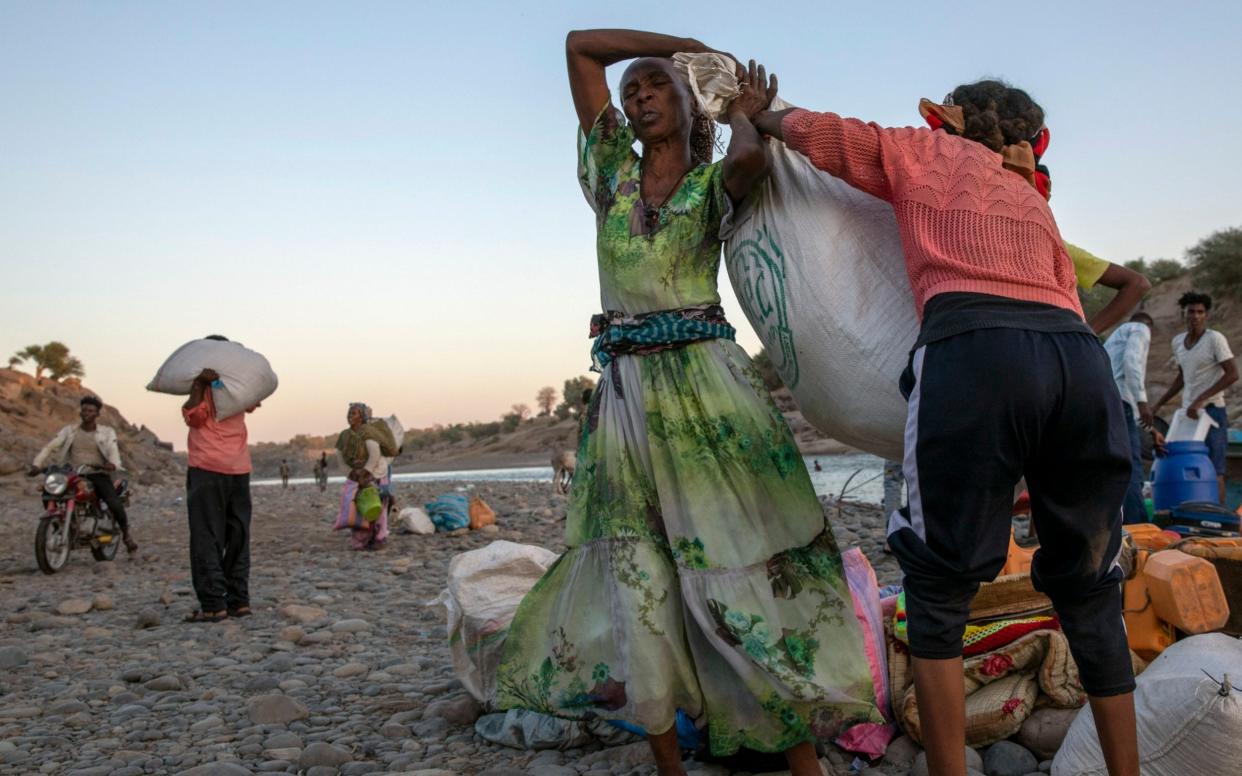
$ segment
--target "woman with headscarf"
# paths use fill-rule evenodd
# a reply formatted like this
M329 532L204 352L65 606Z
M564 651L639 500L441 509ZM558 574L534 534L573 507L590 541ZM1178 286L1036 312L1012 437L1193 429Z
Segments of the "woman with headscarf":
M351 529L351 547L356 550L376 550L383 547L388 535L388 515L392 501L390 489L391 459L383 455L381 433L371 422L371 408L364 403L350 403L347 413L348 428L341 432L336 443L340 459L350 470L342 491L340 508L334 530ZM381 496L382 508L379 518L373 522L366 521L356 508L355 500L360 490L370 486L377 487Z
M722 243L733 210L768 173L767 153L750 119L773 98L777 85L752 61L726 114L732 135L723 161L713 163L713 124L670 57L676 53L710 51L698 41L636 31L596 30L570 33L567 42L570 87L579 120L579 178L596 218L598 267L604 313L592 321L600 380L591 397L570 496L565 553L523 600L509 629L497 678L499 704L571 718L623 720L645 728L661 776L683 774L674 722L679 708L705 728L712 752L724 756L742 748L785 753L793 776L819 775L814 743L855 722L879 722L871 675L837 546L792 435L722 313L717 285ZM605 66L635 58L620 80L621 111L611 103Z

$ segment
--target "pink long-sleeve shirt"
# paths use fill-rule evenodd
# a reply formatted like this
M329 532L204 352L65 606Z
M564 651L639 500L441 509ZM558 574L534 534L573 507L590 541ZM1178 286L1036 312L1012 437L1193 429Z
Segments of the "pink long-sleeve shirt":
M939 131L916 128L887 128L834 114L795 110L786 116L781 124L786 145L806 155L813 165L893 205L902 240L908 275L920 321L927 301L945 292L972 292L1046 304L1070 310L1082 317L1073 266L1045 198L1025 179L1003 167L1001 155L976 142Z
M252 471L251 459L248 447L248 435L244 412L220 421L216 420L211 388L206 388L202 401L192 409L182 409L184 420L189 428L187 442L188 466L204 470L229 475L246 474Z

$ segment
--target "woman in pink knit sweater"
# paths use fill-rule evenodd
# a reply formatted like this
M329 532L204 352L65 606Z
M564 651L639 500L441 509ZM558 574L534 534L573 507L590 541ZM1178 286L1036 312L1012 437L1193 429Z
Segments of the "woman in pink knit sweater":
M981 582L993 579L1006 561L1013 487L1025 476L1041 543L1032 568L1033 583L1053 600L1090 699L1110 774L1138 774L1131 663L1122 620L1119 566L1121 506L1129 478L1129 439L1108 358L1085 321L1076 295L1074 270L1047 202L1037 155L1045 141L1043 110L1024 92L993 80L957 87L941 105L924 100L920 108L934 128L892 128L799 108L759 114L755 126L807 156L813 165L894 206L921 329L901 384L908 401L904 467L910 506L890 516L889 541L903 568L916 687L931 774L965 775L962 636L971 601Z

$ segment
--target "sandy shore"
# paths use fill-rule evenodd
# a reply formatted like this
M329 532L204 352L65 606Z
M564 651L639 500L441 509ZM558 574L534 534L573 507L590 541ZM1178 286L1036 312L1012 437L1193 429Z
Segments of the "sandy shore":
M441 612L423 605L443 588L449 558L497 539L537 544L562 552L565 500L540 483L483 483L476 490L498 512L498 534L394 535L388 548L378 553L350 552L346 535L329 531L337 494L307 486L254 488L251 589L255 616L218 625L183 625L180 618L194 607L186 560L187 532L181 489L169 486L140 489L131 508L140 550L137 557L97 564L86 551L75 551L64 571L48 578L36 569L32 550L38 499L9 483L0 506L0 668L0 773L65 773L94 776L154 773L228 774L308 772L335 773L485 774L489 775L653 774L644 743L600 751L598 743L567 751L532 752L495 746L478 737L471 723L480 711L453 676ZM882 522L877 508L848 505L830 515L843 545L858 544L874 561L882 584L896 579L896 565L882 550ZM407 504L420 504L452 487L444 482L399 483L398 496ZM720 774L776 770L780 765L690 763L691 773ZM831 772L847 773L842 756L834 752L823 761ZM72 614L74 601L89 604L86 614ZM283 719L282 708L300 719Z

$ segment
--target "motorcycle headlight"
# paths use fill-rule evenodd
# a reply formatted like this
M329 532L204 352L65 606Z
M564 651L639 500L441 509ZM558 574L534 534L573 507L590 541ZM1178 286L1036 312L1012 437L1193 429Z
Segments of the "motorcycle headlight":
M55 496L59 496L65 493L67 487L68 479L64 474L58 473L54 473L47 476L44 486L45 491L50 495Z

